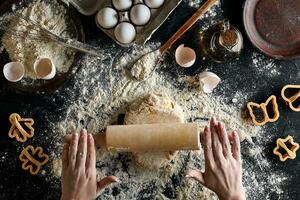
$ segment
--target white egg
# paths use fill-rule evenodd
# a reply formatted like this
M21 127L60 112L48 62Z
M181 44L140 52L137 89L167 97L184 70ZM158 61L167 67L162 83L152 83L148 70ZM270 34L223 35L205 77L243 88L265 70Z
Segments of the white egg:
M146 6L142 4L136 4L130 11L130 18L132 22L136 25L140 26L144 25L148 23L151 17L151 13L150 9Z
M133 4L132 0L112 0L112 3L115 8L120 11L124 11L129 9L132 5Z
M112 28L116 26L118 22L118 14L114 9L110 8L107 7L100 10L96 16L96 20L98 24L102 27L107 29Z
M164 2L164 0L145 0L146 5L150 7L151 8L156 9L154 8L158 8L162 6Z
M125 44L129 44L130 43L135 39L136 33L135 27L131 24L127 22L123 22L119 24L115 27L114 34L118 42Z

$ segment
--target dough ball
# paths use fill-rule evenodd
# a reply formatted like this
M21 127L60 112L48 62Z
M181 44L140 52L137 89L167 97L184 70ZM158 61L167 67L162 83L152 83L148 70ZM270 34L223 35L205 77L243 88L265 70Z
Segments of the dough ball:
M131 105L128 111L125 115L125 124L143 124L166 123L184 123L184 115L182 110L180 106L170 99L167 95L163 94L153 93L140 100L136 102ZM177 152L146 152L144 153L134 153L135 161L136 159L137 164L145 168L152 169L156 169L164 167L169 164L172 160L177 154Z

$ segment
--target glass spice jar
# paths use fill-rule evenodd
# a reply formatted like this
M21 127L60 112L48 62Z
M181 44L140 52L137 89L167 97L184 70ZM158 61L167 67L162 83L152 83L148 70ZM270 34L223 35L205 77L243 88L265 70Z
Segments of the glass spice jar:
M227 20L220 23L214 25L210 27L205 31L200 33L200 48L204 56L209 58L217 63L221 63L226 62L239 57L243 47L243 38L241 32L237 28L232 25Z

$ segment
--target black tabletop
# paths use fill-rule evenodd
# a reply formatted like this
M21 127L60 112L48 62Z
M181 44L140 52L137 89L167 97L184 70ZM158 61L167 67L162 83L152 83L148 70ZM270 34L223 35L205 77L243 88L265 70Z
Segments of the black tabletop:
M57 98L57 93L63 94L68 98L68 88L72 88L72 79L67 82L57 91L51 94L33 95L17 94L6 87L5 80L2 79L0 83L0 118L1 122L0 131L0 172L1 176L0 180L0 199L58 199L60 194L59 179L53 185L53 180L50 185L46 176L33 176L21 169L18 156L27 143L23 145L14 140L10 139L7 135L10 126L8 118L11 113L16 112L26 116L32 116L35 120L35 128L38 133L31 143L41 146L47 146L55 136L55 133L51 132L48 125L44 123L44 117L48 115L55 121L59 116L64 114L63 108L65 103L63 99ZM300 84L300 59L282 61L270 59L261 55L251 44L248 40L244 31L242 20L242 11L243 1L225 0L217 11L216 15L206 17L201 20L186 33L174 46L183 43L197 50L198 44L195 39L200 29L202 29L204 24L208 24L212 19L217 22L225 18L229 19L231 23L239 28L243 34L244 38L244 49L240 58L229 63L221 64L217 64L207 60L197 59L196 63L193 67L186 69L179 69L168 72L176 78L176 73L182 73L188 75L194 75L199 73L206 69L212 70L228 83L229 87L221 87L215 91L215 95L220 95L227 96L232 100L232 91L238 90L248 94L249 100L253 100L257 102L262 102L273 94L280 98L280 91L283 86L289 84ZM300 141L300 129L298 126L300 123L299 113L292 111L282 103L280 105L280 112L281 116L278 122L267 125L266 129L270 130L267 141L253 139L262 149L266 158L274 167L270 167L274 173L284 174L288 177L282 188L284 192L280 195L275 191L267 191L270 199L285 199L296 200L300 199L299 180L299 174L298 170L300 166L299 158L282 163L272 153L275 141L279 137L283 137L289 134L294 136L295 141ZM171 15L163 25L156 31L151 40L165 42L192 14L197 9L188 5L191 1L185 0L179 6ZM107 43L107 46L115 44L112 40L99 30L94 23L93 17L86 17L79 14L86 34L86 40L88 43L100 37ZM257 71L252 67L253 63L253 54L254 52L273 63L274 65L279 66L279 74L270 75L271 71ZM253 162L254 166L252 170L261 170L256 162L247 154L243 152L245 162ZM261 196L250 195L251 199L268 199ZM246 141L241 148L246 149L251 145ZM117 47L113 48L117 51L126 51L126 49L121 47ZM176 196L171 191L170 199L176 199ZM123 189L116 188L114 193L118 194ZM176 177L172 177L172 181L176 186ZM148 198L137 197L137 199L152 199L151 196ZM50 170L48 165L45 171ZM172 59L169 55L166 59ZM265 65L260 67L267 69ZM166 192L166 197L170 193ZM174 51L173 47L170 51Z

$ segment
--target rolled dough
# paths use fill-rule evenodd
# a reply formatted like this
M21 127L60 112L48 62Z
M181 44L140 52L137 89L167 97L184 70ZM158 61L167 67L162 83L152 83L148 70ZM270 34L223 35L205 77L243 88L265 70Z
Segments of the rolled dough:
M125 119L124 123L128 125L131 124L142 124L165 123L184 123L184 115L182 110L180 106L170 99L170 97L165 94L153 93L138 101L133 103L125 115ZM177 152L159 152L151 153L146 152L144 153L134 153L134 157L138 165L150 169L158 169L164 167L169 164L172 160L177 154Z

